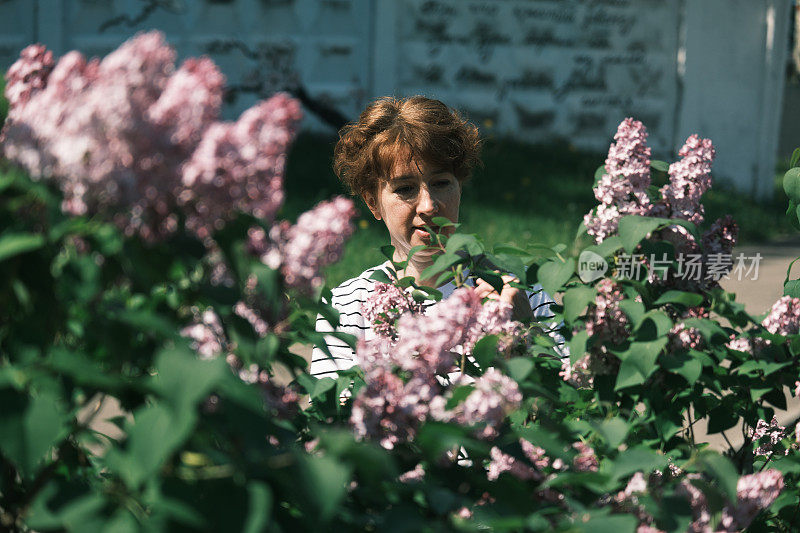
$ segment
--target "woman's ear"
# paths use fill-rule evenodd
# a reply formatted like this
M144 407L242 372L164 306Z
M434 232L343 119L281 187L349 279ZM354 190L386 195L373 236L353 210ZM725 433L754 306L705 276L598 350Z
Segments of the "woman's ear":
M381 216L379 207L376 195L371 192L364 192L363 198L368 208L369 208L376 220L381 220Z

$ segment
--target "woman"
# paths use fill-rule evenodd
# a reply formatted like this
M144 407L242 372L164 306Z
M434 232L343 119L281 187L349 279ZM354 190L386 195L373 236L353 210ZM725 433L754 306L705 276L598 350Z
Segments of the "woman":
M343 127L335 149L334 171L354 194L362 198L375 218L384 222L395 250L394 261L404 261L412 247L430 243L430 235L423 227L439 230L432 222L435 217L444 217L455 223L458 219L462 186L479 160L480 138L478 129L440 101L418 96L407 98L382 97L368 106L356 122ZM360 308L374 290L375 282L369 278L376 269L389 267L388 261L344 282L332 290L331 305L340 312L340 325L336 330L369 339L375 335ZM506 283L499 295L488 282L478 279L476 289L481 297L497 298L512 305L515 319L550 316L548 305L552 300L541 290L529 294ZM327 341L332 357L315 347L312 354L311 374L317 377L334 376L336 371L346 369L355 364L353 351L341 340L328 336ZM412 276L419 285L435 286L434 279L424 279L422 273L436 259L437 249L424 249L415 253L400 276ZM317 332L333 331L331 326L321 315L317 320ZM437 288L445 298L453 292L455 286L451 282ZM442 233L452 233L453 227L444 227Z

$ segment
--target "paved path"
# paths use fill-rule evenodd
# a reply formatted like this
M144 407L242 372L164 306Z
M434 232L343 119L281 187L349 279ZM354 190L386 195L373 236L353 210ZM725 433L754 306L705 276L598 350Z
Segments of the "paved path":
M759 252L762 256L757 279L733 279L723 280L721 284L725 290L736 294L736 301L744 303L746 310L756 317L765 314L783 293L783 284L789 264L800 255L800 238L793 238L766 245L756 245L737 247L734 251L734 256L741 253L750 258ZM788 407L787 411L778 411L776 415L780 424L786 425L800 416L800 402L795 398L787 398ZM705 424L700 423L696 433L698 440L709 442L714 448L722 450L728 447L721 435L705 435ZM734 446L739 446L744 439L738 426L724 432ZM800 260L792 269L792 278L800 278Z

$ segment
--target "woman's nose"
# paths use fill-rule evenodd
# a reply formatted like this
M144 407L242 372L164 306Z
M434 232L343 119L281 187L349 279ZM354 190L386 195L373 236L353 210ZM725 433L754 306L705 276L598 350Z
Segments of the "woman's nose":
M427 187L421 187L420 192L418 199L417 206L417 212L423 214L434 214L436 207L436 202Z

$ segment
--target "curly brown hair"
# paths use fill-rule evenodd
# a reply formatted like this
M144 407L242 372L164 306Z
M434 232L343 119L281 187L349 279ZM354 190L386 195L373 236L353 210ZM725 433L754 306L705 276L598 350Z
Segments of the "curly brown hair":
M473 168L481 163L479 155L481 142L477 127L440 101L419 96L406 98L382 97L371 103L361 114L358 120L343 127L339 132L340 138L335 147L333 168L337 176L354 194L364 197L365 193L376 194L379 181L387 178L399 154L408 154L409 160L416 157L438 167L450 169L460 183L469 178Z

